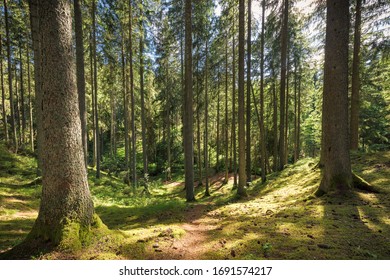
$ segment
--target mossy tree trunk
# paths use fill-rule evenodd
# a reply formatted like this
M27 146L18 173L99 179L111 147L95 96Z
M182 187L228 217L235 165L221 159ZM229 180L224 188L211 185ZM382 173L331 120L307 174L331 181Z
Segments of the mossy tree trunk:
M39 2L39 16L40 20L39 33L41 41L40 49L42 88L42 115L40 120L42 124L42 146L46 148L41 151L42 159L42 183L43 187L39 215L28 238L36 238L50 241L54 244L65 242L67 238L71 238L78 242L83 231L88 229L93 220L94 209L88 185L81 135L81 129L74 67L72 43L72 22L70 2L65 0L46 0Z
M322 179L317 194L333 192L346 191L352 186L352 177L349 150L348 123L348 70L349 2L348 0L327 0L327 21L326 32L325 55L324 76L322 126L321 163L323 164Z

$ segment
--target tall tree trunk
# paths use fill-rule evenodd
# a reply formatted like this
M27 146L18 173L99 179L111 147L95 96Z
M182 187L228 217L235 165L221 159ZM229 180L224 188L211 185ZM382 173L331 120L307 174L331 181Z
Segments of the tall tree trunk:
M273 68L274 66L272 62L271 61L271 66L272 86L272 93L273 113L273 135L274 139L273 144L273 170L276 171L278 170L278 127L277 122L278 118L277 105L276 82L275 69Z
M217 120L216 139L216 168L215 166L217 173L219 170L219 163L220 145L220 137L219 139L220 133L220 78L218 73L217 88Z
M198 54L196 58L196 74L197 72L196 79L196 113L197 133L197 158L198 178L198 186L202 185L202 168L201 147L201 137L200 110L200 104L199 75L199 62L200 58L199 49L198 50Z
M26 141L25 137L26 127L26 121L25 102L24 81L24 71L23 66L22 53L23 47L20 41L19 42L19 59L20 79L20 103L21 131L20 135L21 139L21 143L24 144Z
M132 152L131 161L132 183L134 190L137 186L137 182L136 157L136 139L135 116L135 105L134 88L134 84L133 61L133 55L132 32L132 7L131 0L129 0L129 57L130 79L130 91L131 113L131 143L132 141L131 148L131 154Z
M228 137L228 38L226 34L225 56L225 123L224 132L225 140L225 176L224 183L227 184L228 182L229 177L228 172L228 150L229 146Z
M280 115L279 138L279 164L278 169L281 170L284 168L285 154L285 112L286 90L286 83L287 61L287 47L288 25L288 0L284 0L283 17L282 15L283 21L281 33L281 69L280 92Z
M77 85L80 115L82 136L82 141L83 147L85 164L87 167L88 163L87 134L87 121L86 100L85 81L84 58L83 30L82 25L83 25L81 9L80 4L80 0L74 0L74 16L75 28L76 50L76 61Z
M301 81L302 69L299 70L298 87L298 110L297 115L298 113L297 120L297 141L296 139L297 146L296 151L297 149L297 160L299 159L300 153L300 137L301 119Z
M122 29L121 48L121 58L122 84L123 99L124 115L124 129L125 151L125 158L126 174L126 178L125 180L127 184L130 184L130 169L129 160L130 156L129 131L129 125L130 121L129 110L128 83L126 72L126 66L124 48L124 33Z
M6 111L5 100L6 100L5 93L4 83L3 74L4 76L3 69L3 59L0 60L0 80L1 84L2 102L2 116L4 133L6 142L10 141L9 140L8 127ZM0 33L0 57L2 58L2 38Z
M246 172L245 149L245 96L244 83L245 79L244 74L244 64L245 52L244 48L245 44L245 0L239 0L239 38L238 45L239 49L238 56L238 137L239 169L239 179L237 191L238 196L246 196L247 194L245 189L246 183Z
M43 133L42 144L45 149L41 150L43 160L42 166L43 175L42 182L43 187L39 215L28 238L38 238L58 244L67 239L72 242L76 242L81 246L81 240L92 224L94 211L92 199L89 191L82 147L80 122L78 104L78 98L75 80L72 43L72 20L69 0L46 0L39 3L41 50L41 59L42 83L42 121L45 128L38 132Z
M251 5L252 0L248 0L248 9L247 30L248 34L247 35L247 83L246 106L246 169L247 183L251 183L251 96L251 40Z
M350 147L353 151L358 149L359 130L359 117L360 81L360 70L359 72L360 64L360 55L361 21L361 0L356 0L356 13L355 17L354 38L353 56L352 75L352 90L351 99L350 132Z
M34 56L34 80L35 102L36 128L37 134L36 138L37 146L38 163L37 174L40 175L42 167L42 139L43 135L42 130L42 124L41 117L42 119L41 84L42 86L41 77L41 66L40 49L41 39L39 35L40 24L38 0L29 0L30 19L31 33L33 50Z
M27 46L27 69L28 89L29 109L29 122L30 142L30 147L32 152L34 152L35 147L34 146L34 138L33 119L33 109L32 100L31 81L30 62L30 51L28 45Z
M146 135L145 112L145 103L144 80L144 67L143 54L144 46L143 35L144 37L143 23L142 19L141 19L139 23L140 33L139 49L140 51L139 57L140 69L140 84L141 106L141 119L142 141L143 163L143 174L145 181L148 175L148 169L147 144ZM142 18L142 9L140 7L140 17ZM141 7L142 5L142 0L141 2Z
M17 131L15 119L14 104L14 100L12 82L12 67L11 56L12 58L11 49L11 44L9 30L8 9L7 4L7 0L4 0L4 13L5 17L6 37L7 42L6 46L7 50L8 73L9 98L10 102L11 126L12 140L12 142L16 153L18 149Z
M204 152L205 172L205 196L210 196L209 185L209 177L208 179L209 173L208 175L209 168L208 147L208 38L206 38L206 46L205 53L206 57L205 62L205 125L204 123L205 127L204 148Z
M186 197L187 201L195 201L194 190L193 151L193 110L192 77L192 13L191 9L192 1L190 0L185 0L185 15L184 13L185 21L185 87L184 110L184 140L185 172L185 179Z
M233 33L232 31L233 36L232 53L233 51L232 72L232 125L232 135L233 143L232 141L233 151L233 168L234 176L233 189L236 189L238 187L237 174L237 153L236 126L236 65L235 60L236 62L236 58L235 51L236 53L235 34L235 20L233 17Z
M289 62L289 56L288 58L289 53L289 49L287 49L287 61L286 80L286 92L285 96L286 100L285 105L285 121L284 140L284 154L283 165L286 165L288 161L288 142L289 124L289 117L288 119L289 113L289 99L290 87L289 79L290 75Z
M260 53L261 51L260 64L260 127L261 161L261 175L263 184L266 180L266 147L265 143L266 139L265 137L264 118L264 60L265 28L265 0L262 0L262 21L261 26L262 24L261 31L261 48Z
M92 43L93 37L91 32L90 37L89 47L90 51L90 77L91 85L90 83L91 88L92 118L92 128L93 140L92 138L93 143L93 147L92 166L94 167L96 166L97 152L97 143L96 130L95 119L96 121L95 114L95 100L94 95L95 97L94 82L94 69L93 58L94 54L93 49L93 41Z
M100 166L101 154L100 133L99 124L98 103L98 92L97 69L97 55L96 51L97 45L96 47L97 42L96 35L96 12L97 14L96 7L96 0L92 0L92 15L93 49L93 65L94 87L94 98L95 118L96 144L96 178L100 178Z
M323 97L323 111L322 115L323 121L322 133L323 133L321 148L323 152L322 164L323 164L321 183L317 192L318 195L335 191L347 191L352 185L352 177L349 150L348 123L348 54L349 20L349 0L327 0L327 20L325 50L324 80Z
M293 157L294 164L298 159L298 134L298 106L297 101L298 103L297 96L297 90L298 84L297 86L298 81L297 74L298 76L297 69L297 59L295 56L294 61L294 159Z
M116 158L116 122L117 124L116 117L116 101L115 94L113 90L111 90L110 93L110 151L111 157ZM110 71L111 81L115 80L115 72L114 64L111 63L109 67L110 67Z

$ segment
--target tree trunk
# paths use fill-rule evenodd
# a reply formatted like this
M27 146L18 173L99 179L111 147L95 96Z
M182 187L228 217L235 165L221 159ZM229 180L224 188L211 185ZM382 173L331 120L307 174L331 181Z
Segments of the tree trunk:
M237 174L237 154L236 127L236 66L235 59L236 61L235 48L235 20L233 17L233 33L232 31L233 36L232 53L233 51L232 72L232 125L232 136L233 142L232 140L233 152L233 168L234 176L233 189L236 189L238 187Z
M139 55L140 79L140 84L141 106L141 119L142 141L143 163L143 174L145 181L148 176L148 171L147 144L146 135L145 112L145 103L144 80L144 69L143 52L144 48L143 35L144 37L143 30L143 22L141 18L139 25L140 33L139 49L140 53ZM140 7L140 17L142 17L142 10ZM142 0L141 2L141 7L142 5Z
M227 184L229 179L228 172L228 150L229 146L228 137L228 38L226 34L225 56L225 127L224 132L225 140L225 176L224 183Z
M245 103L244 80L244 59L245 53L244 49L245 41L245 0L239 0L239 39L238 44L239 48L238 57L238 134L239 170L239 179L237 193L238 196L247 196L245 188L246 184L246 172L245 149Z
M204 123L205 127L204 148L204 152L205 172L205 196L210 196L209 185L209 177L208 179L209 174L208 173L209 169L208 148L208 38L206 38L206 48L205 53L206 57L205 66L205 125Z
M122 82L123 101L124 115L124 129L125 151L125 156L126 176L126 180L125 180L127 184L130 184L130 171L129 169L130 167L129 162L130 154L129 135L129 125L130 121L129 112L129 99L127 87L128 87L128 82L126 72L126 66L124 50L124 33L122 29L121 48L121 60Z
M349 0L327 0L327 18L325 52L324 78L323 99L323 111L322 115L323 121L322 133L323 133L321 148L323 152L322 164L323 164L321 183L317 192L318 195L334 191L343 192L349 190L352 185L352 176L349 152L348 121L348 54L349 20Z
M198 54L196 60L196 74L197 72L196 79L196 113L197 133L197 158L198 178L198 186L202 186L202 168L201 147L201 134L200 113L200 100L199 79L199 62L200 58L199 49L198 50Z
M41 39L39 35L39 27L40 23L39 12L38 0L30 0L29 3L31 32L34 57L34 74L35 104L36 126L37 134L36 138L37 146L38 164L37 173L39 176L41 172L42 158L41 152L42 150L42 139L43 133L41 133L42 129L42 123L41 119L42 115L41 88L41 73L40 60L41 62L40 53L40 45Z
M43 134L42 146L46 148L42 150L42 187L43 185L39 215L28 238L38 238L58 244L65 240L75 242L81 247L81 240L92 224L94 211L92 199L89 191L81 138L81 129L74 69L72 42L72 21L69 1L63 0L46 0L39 3L41 49L42 93L42 128L39 132ZM64 242L65 246L70 242Z
M284 0L283 17L282 15L283 21L281 33L281 69L280 92L280 115L279 138L279 164L278 169L281 170L284 168L285 154L285 115L286 83L287 61L287 47L288 25L288 0Z
M247 35L247 78L246 111L246 168L247 184L251 183L251 96L251 40L251 0L248 0L248 9L247 30L248 34Z
M132 154L131 159L132 184L134 189L137 187L136 158L136 139L135 116L135 105L134 88L134 84L133 61L133 56L132 33L132 7L131 0L129 0L129 55L130 79L130 91L131 113L131 142L132 142L131 146L131 150Z
M30 62L30 51L28 45L27 46L27 71L28 85L28 89L29 109L29 122L30 142L30 147L32 152L34 152L34 138L33 119L33 108L32 101L31 82Z
M96 178L100 178L100 167L101 155L100 134L99 124L98 101L98 92L97 69L97 61L96 46L97 42L96 37L96 12L97 14L95 0L93 0L92 3L92 12L93 44L93 61L94 89L94 94L95 120L96 142Z
M216 168L215 166L217 173L219 170L219 163L220 145L220 140L219 136L220 132L220 82L219 75L218 73L217 88L217 121L216 140Z
M87 134L87 119L86 104L85 81L84 58L84 54L83 33L82 24L83 24L80 4L80 0L74 0L74 13L76 48L76 61L77 85L79 105L81 125L82 137L84 156L85 165L88 166Z
M266 147L265 143L266 139L265 137L264 118L264 50L265 38L264 40L265 34L265 0L262 0L262 13L261 42L260 73L260 127L261 161L261 175L263 184L266 180Z
M184 140L185 172L185 179L186 197L187 201L195 201L194 190L193 151L193 110L192 77L192 13L191 9L192 1L190 0L185 0L185 15L184 13L185 21L185 87L184 110Z
M5 101L6 100L5 96L5 92L3 74L4 76L3 69L3 59L0 60L0 80L1 84L2 102L2 116L4 133L5 139L7 143L9 140L8 127L6 110ZM0 33L0 57L2 58L2 38Z
M361 27L361 0L356 0L356 14L354 32L353 62L352 69L352 86L351 103L350 136L350 147L353 151L358 149L359 129L359 98L360 84L360 70L359 72L360 64L360 49Z
M96 135L95 114L95 100L94 95L95 97L94 82L94 69L93 58L94 54L93 50L92 33L91 33L89 45L90 53L90 79L91 83L90 84L91 88L92 118L92 128L93 140L92 138L93 144L93 149L92 166L94 167L96 166L97 152L97 139Z
M24 81L24 73L22 56L22 52L23 48L21 43L19 40L19 60L20 80L20 109L21 127L21 131L20 135L21 139L21 143L24 144L26 141L25 137L26 127L26 121L25 102Z
M9 94L10 106L11 122L11 126L12 140L15 151L16 153L18 149L17 131L16 128L15 118L14 105L14 100L12 82L12 75L11 56L12 58L11 49L11 43L9 31L8 10L7 4L7 0L4 0L4 12L5 18L6 36L7 44L6 46L7 50L8 72L8 78Z

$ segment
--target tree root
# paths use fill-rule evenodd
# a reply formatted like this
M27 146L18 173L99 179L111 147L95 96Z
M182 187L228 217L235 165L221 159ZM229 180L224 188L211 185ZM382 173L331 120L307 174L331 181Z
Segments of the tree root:
M380 190L376 187L372 185L354 173L352 173L352 179L354 188L358 188L356 189L367 191L371 193L380 193Z

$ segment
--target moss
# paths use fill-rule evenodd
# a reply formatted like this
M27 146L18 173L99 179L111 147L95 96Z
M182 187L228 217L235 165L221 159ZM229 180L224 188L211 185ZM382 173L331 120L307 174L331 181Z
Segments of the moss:
M354 173L352 173L353 186L358 189L363 190L374 193L378 193L381 191L374 186L369 183L359 176Z

